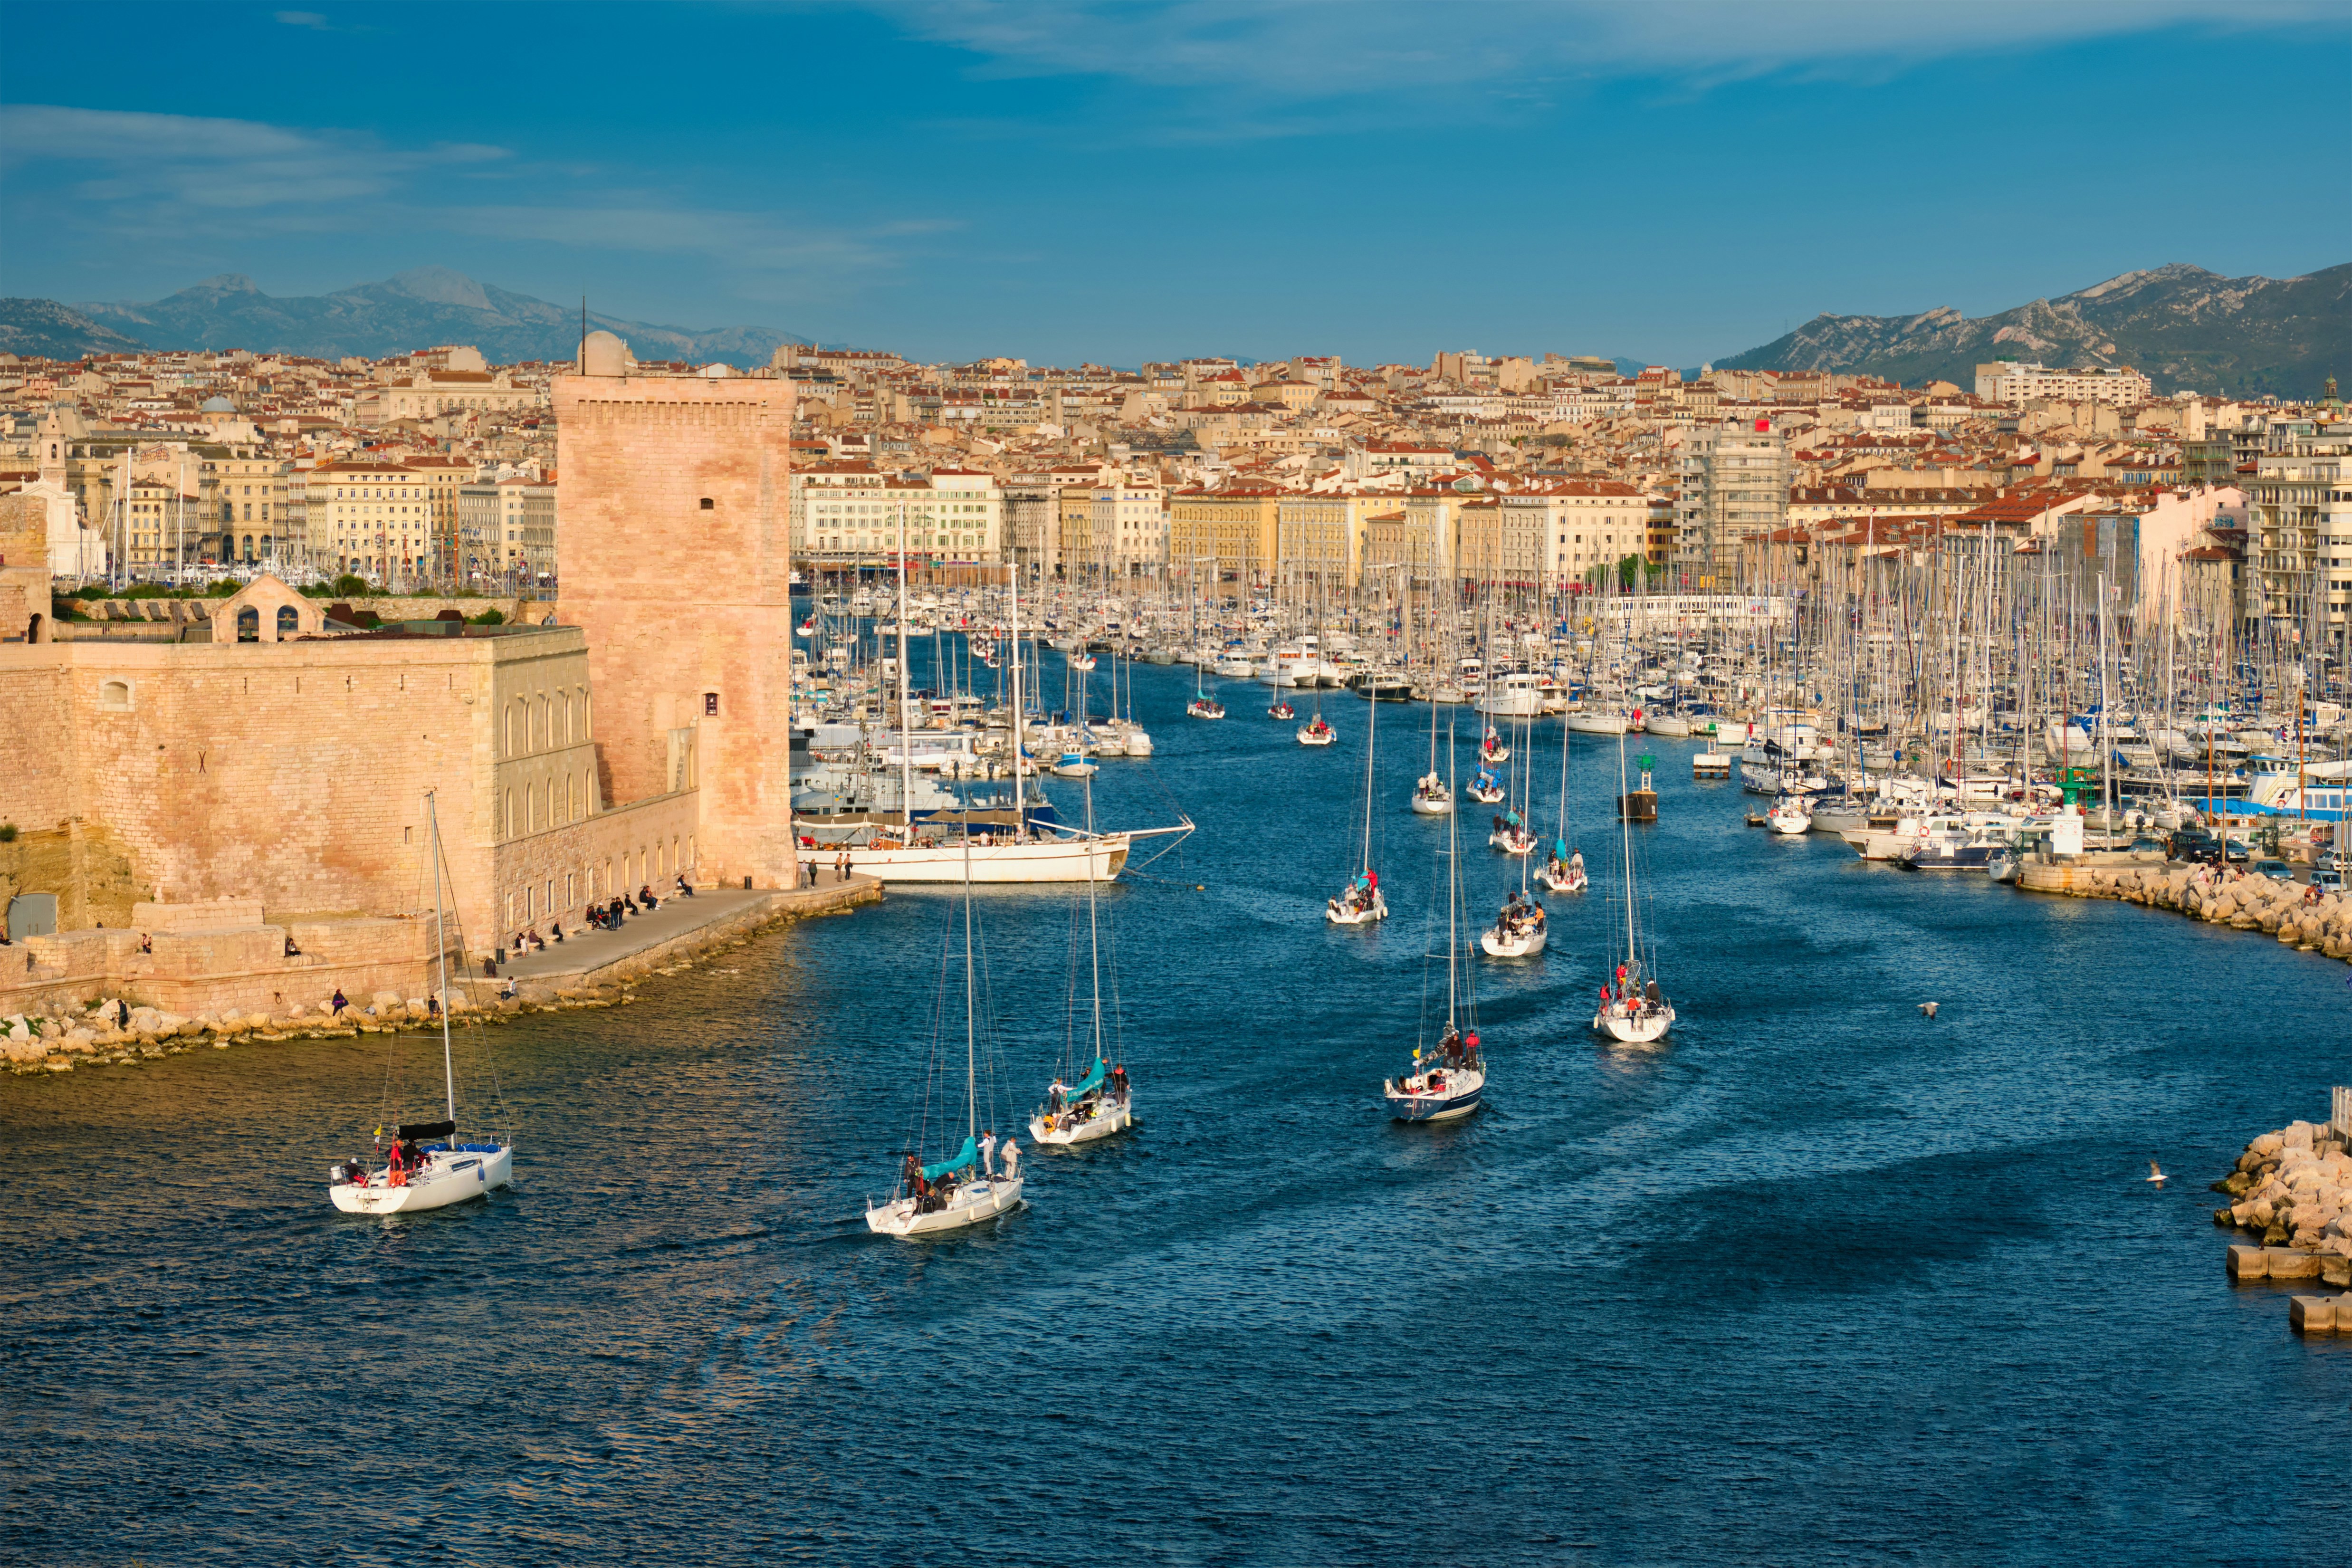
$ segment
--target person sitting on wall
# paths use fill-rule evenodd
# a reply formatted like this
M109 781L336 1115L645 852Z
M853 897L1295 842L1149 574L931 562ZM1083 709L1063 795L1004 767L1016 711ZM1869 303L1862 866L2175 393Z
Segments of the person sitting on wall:
M640 904L647 910L654 910L659 907L660 900L652 893L649 884L641 886L637 896Z
M551 925L552 941L560 944L564 941L564 936L559 921Z
M143 954L152 954L152 937L147 933L142 932L140 937L139 951Z
M304 955L289 933L285 938L283 945L285 957L292 958Z
M676 879L676 886L678 892L685 897L694 897L695 890L691 884L680 874Z

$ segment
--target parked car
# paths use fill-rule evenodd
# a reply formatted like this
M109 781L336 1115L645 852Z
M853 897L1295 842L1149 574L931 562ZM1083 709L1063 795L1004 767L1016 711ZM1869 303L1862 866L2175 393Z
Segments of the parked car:
M2273 880L2291 881L2294 879L2293 870L2285 862L2270 858L2252 862L2251 869L2253 873Z
M2234 864L2244 863L2251 858L2251 847L2242 840L2232 838L2226 841L2223 852L2228 862Z
M2315 869L2309 879L2310 886L2330 892L2341 892L2345 886L2343 871L2334 868Z
M2333 848L2324 848L2317 852L2315 861L2315 869L2339 872L2345 868L2344 859L2339 851Z

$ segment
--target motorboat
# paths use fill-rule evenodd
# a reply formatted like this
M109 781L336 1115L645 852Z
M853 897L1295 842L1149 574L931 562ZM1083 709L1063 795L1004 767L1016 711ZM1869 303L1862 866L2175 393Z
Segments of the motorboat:
M1063 753L1050 768L1055 776L1075 779L1090 779L1099 772L1098 765L1087 760L1080 752L1071 752Z
M1490 683L1477 703L1477 710L1490 716L1517 718L1538 717L1544 711L1545 679L1535 673L1515 672L1499 676Z

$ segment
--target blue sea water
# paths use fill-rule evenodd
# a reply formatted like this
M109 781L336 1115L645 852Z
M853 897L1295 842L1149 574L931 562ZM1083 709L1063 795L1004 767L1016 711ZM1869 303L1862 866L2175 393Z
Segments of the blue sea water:
M2231 1563L2338 1555L2351 1532L2352 1341L2295 1340L2282 1288L2229 1284L2207 1187L2254 1132L2325 1112L2329 1083L2352 1080L2346 965L2162 913L1864 865L1830 836L1784 840L1743 827L1737 784L1691 782L1688 742L1655 739L1662 820L1634 832L1677 1029L1657 1048L1605 1047L1587 1028L1613 916L1615 743L1575 738L1571 805L1595 889L1554 909L1551 951L1536 962L1476 963L1477 1009L1496 1080L1482 1115L1434 1129L1386 1121L1377 1089L1443 1011L1444 969L1428 959L1444 828L1403 808L1430 750L1426 708L1383 706L1372 847L1396 918L1370 931L1328 928L1319 911L1360 853L1365 704L1327 695L1342 744L1308 752L1242 686L1216 725L1181 718L1190 672L1143 668L1134 684L1160 755L1104 764L1093 808L1119 826L1195 817L1199 835L1103 896L1115 1050L1136 1079L1139 1130L1085 1155L1033 1156L1030 1207L982 1233L919 1247L869 1237L856 1215L888 1184L938 1050L961 1092L962 900L934 891L789 928L646 988L633 1006L534 1018L489 1037L523 1139L518 1187L457 1211L382 1223L335 1215L323 1174L379 1119L389 1050L419 1083L438 1045L367 1038L197 1052L145 1066L0 1080L0 1562L49 1564L207 1563ZM982 1114L1004 1131L1061 1066L1084 984L1083 905L1066 891L992 890L974 900L996 1042ZM1517 882L1474 815L1461 825L1474 910ZM1534 731L1537 824L1550 832L1559 731Z

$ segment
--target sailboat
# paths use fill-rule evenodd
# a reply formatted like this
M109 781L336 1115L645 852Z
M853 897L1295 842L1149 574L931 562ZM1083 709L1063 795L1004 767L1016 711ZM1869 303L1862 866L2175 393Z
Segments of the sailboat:
M1386 918L1389 912L1371 863L1370 849L1375 749L1378 703L1370 704L1368 719L1362 869L1339 897L1327 900L1327 921L1343 925L1365 925Z
M444 1051L446 1121L396 1125L394 1154L382 1170L370 1171L359 1158L331 1170L330 1195L335 1206L343 1213L383 1215L436 1209L486 1194L511 1181L513 1147L511 1137L483 1142L459 1142L457 1136L457 1104L451 1039L447 953L442 899L442 858L435 792L425 792L435 884L435 931L438 952L438 1006Z
M1458 819L1449 820L1448 845L1442 852L1447 862L1447 1014L1445 1028L1435 1047L1427 1051L1416 1045L1409 1071L1382 1084L1384 1098L1392 1119L1416 1122L1456 1120L1475 1112L1481 1105L1486 1082L1483 1048L1475 1025L1475 997L1468 994L1461 952L1462 900Z
M1549 858L1535 874L1535 881L1553 893L1578 893L1589 887L1589 877L1580 851L1570 848L1568 808L1569 752L1569 728L1562 724L1557 834Z
M1089 878L1087 891L1090 962L1091 1005L1090 1067L1071 1084L1058 1079L1049 1087L1046 1102L1034 1114L1028 1124L1033 1141L1042 1146L1066 1147L1107 1138L1133 1124L1132 1092L1124 1067L1110 1068L1105 1058L1101 977L1100 921L1096 883Z
M974 952L971 881L968 868L963 891L964 980L966 1035L967 1135L959 1150L942 1160L923 1164L913 1152L905 1156L898 1184L890 1198L878 1206L869 1202L865 1216L870 1231L903 1238L958 1230L992 1219L1022 1204L1025 1181L1017 1175L991 1173L981 1159L977 1107L977 970Z
M1419 815L1449 815L1454 810L1454 798L1451 787L1436 770L1436 723L1439 704L1431 703L1430 771L1417 780L1410 808Z
M1675 1022L1675 1011L1664 997L1651 965L1644 963L1637 919L1637 892L1630 832L1630 817L1621 811L1621 846L1626 919L1622 954L1614 969L1612 984L1604 985L1592 1028L1623 1043L1648 1043L1662 1037ZM1626 791L1624 744L1622 731L1619 736L1621 798Z
M1530 813L1525 786L1531 782L1531 773L1523 776L1518 769L1513 768L1514 783L1521 783L1521 795L1517 805L1509 805L1509 788L1505 790L1506 812L1496 822L1488 840L1489 846L1508 856L1524 858L1531 856L1536 847L1536 840L1529 826Z
M1322 623L1320 617L1321 602L1318 590L1317 632L1306 667L1307 683L1313 687L1313 716L1308 723L1300 727L1296 732L1297 742L1304 746L1327 747L1336 742L1336 731L1324 719L1320 711L1320 694L1323 685Z

